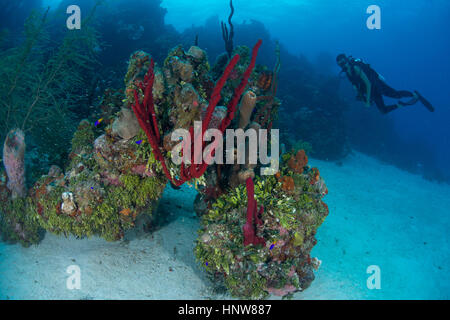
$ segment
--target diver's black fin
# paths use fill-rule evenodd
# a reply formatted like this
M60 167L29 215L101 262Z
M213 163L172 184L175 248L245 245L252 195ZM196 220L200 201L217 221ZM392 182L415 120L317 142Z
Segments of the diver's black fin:
M431 112L434 112L435 110L431 103L427 100L416 90L414 92L416 93L418 97L420 102Z

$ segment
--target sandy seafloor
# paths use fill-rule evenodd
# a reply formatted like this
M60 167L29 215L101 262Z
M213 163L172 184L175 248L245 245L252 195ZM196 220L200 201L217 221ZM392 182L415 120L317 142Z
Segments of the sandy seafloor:
M325 199L330 209L330 214L318 232L318 243L312 253L323 262L310 288L295 295L295 299L450 299L450 257L448 233L450 229L450 186L446 184L437 184L355 152L339 164L311 159L310 164L318 167L330 190L329 195ZM30 248L0 243L0 299L229 299L228 295L214 292L202 268L195 262L193 248L199 223L193 211L194 188L184 187L178 191L167 187L158 209L169 218L156 232L115 243L108 243L98 238L80 240L47 234L42 243ZM81 290L70 290L66 289L67 269L71 265L78 265L81 270ZM366 283L368 276L366 270L369 265L378 265L381 271L381 290L368 290Z

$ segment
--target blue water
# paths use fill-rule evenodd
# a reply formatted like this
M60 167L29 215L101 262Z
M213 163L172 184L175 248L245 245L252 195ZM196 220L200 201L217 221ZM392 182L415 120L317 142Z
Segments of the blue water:
M420 106L416 106L407 110L400 110L387 116L393 119L398 137L408 144L419 141L428 148L434 163L429 166L436 166L443 178L450 179L450 106L448 90L450 86L450 39L448 35L450 24L450 3L445 0L394 0L362 1L354 0L343 3L331 0L312 1L304 0L290 0L276 1L266 0L250 1L236 0L233 20L236 24L254 19L262 22L274 39L278 39L294 55L305 55L313 62L320 53L326 52L334 56L340 53L346 53L370 63L394 88L409 90L418 90L434 104L437 110L433 115ZM176 0L162 0L162 7L167 8L166 23L174 26L180 32L192 26L201 26L210 16L217 16L224 21L228 18L229 10L228 1L210 0L186 1ZM373 4L378 5L381 9L381 30L369 30L366 26L366 21L369 16L366 12L367 7ZM54 7L61 1L57 0L45 0L42 4ZM418 159L419 166L423 160ZM403 156L410 157L410 153Z
M375 125L373 136L383 136L383 141L369 140L353 144L354 149L364 149L369 155L385 162L383 163L358 153L342 160L345 164L319 162L329 177L330 197L330 219L325 222L316 251L324 261L324 273L319 274L318 282L309 295L295 297L300 298L448 299L450 295L449 278L449 243L448 230L450 166L450 39L448 32L450 25L450 2L446 0L351 0L345 1L327 0L234 0L235 12L233 20L236 25L253 19L262 22L272 38L278 40L294 57L305 56L317 69L318 56L324 53L333 58L341 52L362 59L374 68L396 89L418 90L436 107L436 112L430 113L420 104L399 110L378 118L380 122L389 119L393 125L393 131L384 136ZM213 16L226 21L229 13L228 0L163 0L161 6L167 9L165 23L172 26L180 33L194 26L201 27ZM364 282L366 275L362 267L379 261L390 271L386 278L393 284L383 292L367 291ZM365 126L352 118L352 113L363 112L364 107L356 102L346 79L340 79L341 95L350 102L348 121L348 136L354 135ZM381 30L369 30L366 25L368 6L374 4L381 8ZM34 297L11 287L7 293L15 298ZM44 248L58 242L60 253L69 245L51 238L44 243ZM341 292L335 286L329 295L319 294L337 281L342 281ZM43 0L42 6L56 8L60 0ZM328 72L336 77L339 70L334 61ZM187 297L206 298L197 292L204 290L199 283L199 289ZM124 285L124 295L118 295L113 298L124 298L133 287ZM377 148L388 144L392 157ZM173 235L170 230L162 230L163 237L169 238ZM416 275L412 281L407 275L409 267ZM97 292L97 297L110 298L105 292ZM360 273L352 275L352 267L357 266ZM26 256L22 248L13 254ZM186 298L181 294L164 298ZM420 175L431 178L432 182L423 180ZM58 297L47 292L48 299ZM183 209L187 218L190 209ZM218 41L222 41L218 27ZM195 221L189 228L196 229ZM355 289L352 281L358 281ZM90 247L86 241L82 246ZM80 254L80 260L87 259ZM193 263L189 257L188 266ZM42 253L33 251L36 256Z
M293 54L304 54L312 60L320 52L328 52L334 56L343 52L363 59L381 73L394 88L410 90L417 89L437 107L436 114L430 114L421 106L393 113L388 116L394 119L399 136L410 142L421 139L430 147L442 171L450 176L450 106L448 90L450 83L450 39L448 32L450 25L450 3L444 0L440 1L413 0L347 1L343 2L330 0L312 1L275 1L266 0L262 1L235 1L237 21L255 19L263 22L274 38L279 39ZM200 24L210 15L220 12L219 17L225 20L228 13L227 1L188 1L166 0L162 4L168 8L167 22L180 29L188 27L192 24ZM381 8L382 30L370 30L366 27L367 7L375 3ZM187 10L193 14L186 15Z

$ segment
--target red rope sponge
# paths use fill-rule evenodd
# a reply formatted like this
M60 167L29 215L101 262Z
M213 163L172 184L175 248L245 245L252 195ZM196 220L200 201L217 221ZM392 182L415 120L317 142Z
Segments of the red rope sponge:
M151 63L143 82L139 83L139 87L145 95L141 104L137 90L134 90L135 103L131 106L134 112L142 129L143 129L149 141L156 160L160 161L165 175L173 185L179 186L188 181L202 176L207 168L208 164L204 161L200 164L194 164L194 152L191 153L191 164L188 168L182 162L179 178L173 178L168 169L164 158L161 151L162 146L154 105L153 95L154 73L154 60L151 58ZM241 98L256 63L257 55L263 40L259 40L253 49L251 62L244 73L241 81L227 107L227 115L222 121L218 129L223 133L227 128L233 119L235 114L237 105ZM221 92L231 73L239 61L240 56L236 54L230 61L226 67L223 74L216 84L212 92L205 117L202 123L202 138L209 125L215 108L221 99ZM194 144L194 128L190 127L191 143ZM204 152L205 144L201 138L202 147L200 152Z
M247 219L246 223L243 227L244 237L244 246L247 246L251 244L256 245L260 244L264 246L265 244L265 239L260 237L256 237L256 226L263 223L260 217L264 211L264 207L262 205L257 212L257 203L254 196L254 184L252 178L248 178L246 181L246 186L248 199L247 210Z

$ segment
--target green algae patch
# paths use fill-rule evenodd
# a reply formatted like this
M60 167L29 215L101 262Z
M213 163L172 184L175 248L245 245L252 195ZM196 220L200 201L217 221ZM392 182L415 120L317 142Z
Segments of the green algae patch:
M300 174L292 172L286 162L294 155L286 156L284 164L277 175L261 178L256 178L254 192L258 206L263 206L264 210L260 217L262 224L256 226L257 236L264 239L264 244L244 246L243 226L246 222L247 208L247 197L246 188L241 185L218 198L208 213L202 217L201 227L194 251L198 261L213 279L225 287L235 297L247 299L265 299L271 294L290 298L294 292L305 290L314 279L313 270L319 267L320 261L310 257L310 251L316 243L315 233L328 214L328 209L321 199L326 195L326 187L321 177L317 178L316 171L308 167ZM283 176L291 177L295 182L294 190L286 189L282 181Z
M20 243L22 246L27 247L40 242L43 237L44 231L39 224L36 218L32 213L36 210L30 198L19 198L12 200L0 201L0 234L3 241L10 243Z

